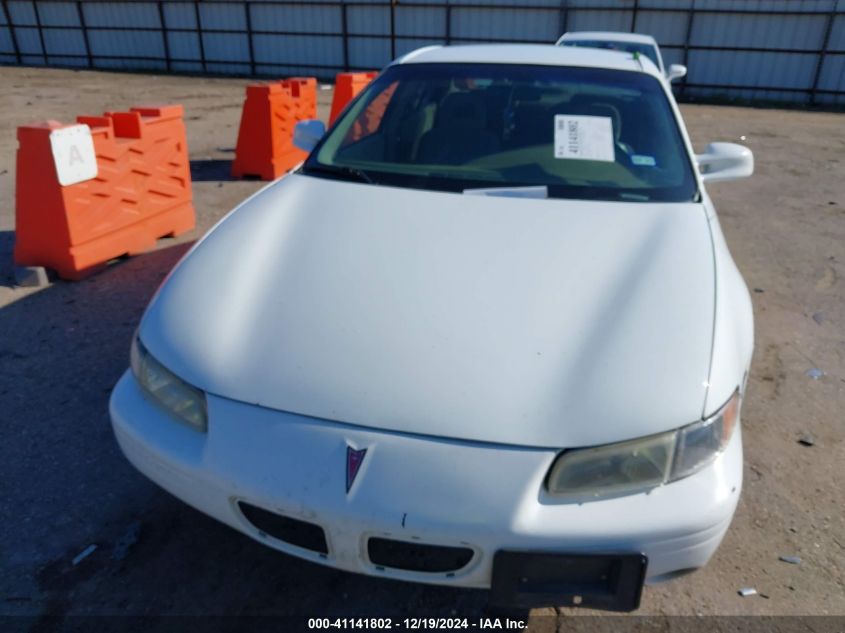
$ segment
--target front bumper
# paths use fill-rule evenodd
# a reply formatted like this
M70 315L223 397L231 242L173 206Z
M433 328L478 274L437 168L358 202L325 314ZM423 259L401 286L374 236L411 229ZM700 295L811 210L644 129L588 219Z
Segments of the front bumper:
M115 435L125 455L136 468L165 489L195 508L278 550L348 571L420 582L488 589L491 585L494 557L498 551L533 552L643 554L648 558L647 580L661 580L677 572L703 566L718 546L732 518L740 493L742 474L741 436L738 428L726 451L705 469L688 478L643 493L583 503L560 501L544 493L543 480L558 451L485 444L378 431L289 414L208 395L209 429L204 435L178 422L146 398L129 371L120 380L111 397L110 410ZM471 559L462 568L450 571L411 571L373 563L368 548L369 538L472 549ZM323 528L326 550L304 547L272 537L245 517L241 502ZM368 449L353 484L347 493L347 449Z

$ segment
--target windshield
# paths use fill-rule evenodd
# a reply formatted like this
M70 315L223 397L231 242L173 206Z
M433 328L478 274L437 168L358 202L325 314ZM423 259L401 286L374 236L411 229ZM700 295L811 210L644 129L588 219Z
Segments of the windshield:
M655 77L636 72L565 67L492 64L440 64L391 65L355 100L306 161L303 173L401 187L458 192L476 188L545 187L548 197L640 201L691 201L697 196L696 183L678 125L661 84Z
M619 41L597 40L582 40L565 40L559 43L562 46L594 48L611 50L629 53L638 53L647 57L662 71L662 66L659 60L657 49L653 45L641 43Z

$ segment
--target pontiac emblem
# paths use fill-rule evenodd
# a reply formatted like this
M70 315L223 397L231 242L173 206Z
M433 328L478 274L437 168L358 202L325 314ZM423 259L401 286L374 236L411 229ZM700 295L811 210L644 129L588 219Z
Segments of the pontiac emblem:
M356 450L349 446L347 446L346 477L346 492L348 494L353 484L365 457L367 449Z

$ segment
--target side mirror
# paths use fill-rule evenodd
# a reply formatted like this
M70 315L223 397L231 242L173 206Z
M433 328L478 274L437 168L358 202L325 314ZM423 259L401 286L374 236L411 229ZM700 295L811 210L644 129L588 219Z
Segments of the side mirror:
M752 151L744 146L732 143L717 142L709 144L705 149L705 153L696 156L696 161L699 167L703 182L713 182L734 180L752 175L754 168L754 161Z
M669 66L668 71L666 75L668 81L673 81L685 77L687 73L687 67L683 65L679 64L673 64Z
M310 119L297 122L295 126L293 136L293 142L294 146L307 152L311 152L326 132L326 126L322 121L315 119Z

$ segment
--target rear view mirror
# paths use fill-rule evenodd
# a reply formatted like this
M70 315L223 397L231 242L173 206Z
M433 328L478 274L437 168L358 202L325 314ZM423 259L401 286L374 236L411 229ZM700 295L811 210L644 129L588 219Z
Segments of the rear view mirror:
M709 144L705 149L705 153L696 156L696 161L699 167L703 182L713 182L733 180L750 176L754 169L754 161L752 151L744 146L732 143L717 142Z
M311 152L326 132L326 126L321 120L314 119L300 121L295 125L293 137L293 142L294 146L307 152Z
M683 65L679 64L670 65L666 76L668 81L673 81L685 77L687 73L687 67Z

